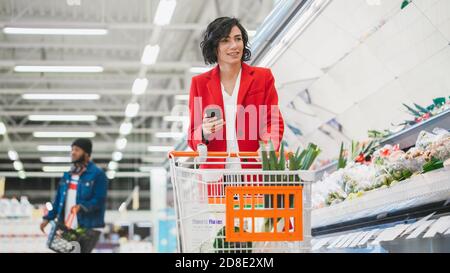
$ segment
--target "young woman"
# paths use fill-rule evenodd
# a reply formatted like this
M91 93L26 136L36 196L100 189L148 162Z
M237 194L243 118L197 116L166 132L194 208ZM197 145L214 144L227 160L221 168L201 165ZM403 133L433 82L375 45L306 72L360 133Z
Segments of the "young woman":
M204 34L201 44L202 53L206 64L218 64L211 70L192 78L189 103L190 111L190 125L188 135L188 144L195 151L200 143L207 145L208 151L245 152L258 151L260 139L265 142L271 140L274 144L276 150L279 146L283 135L284 128L283 120L278 107L278 96L274 84L274 77L269 69L249 66L245 62L250 60L251 52L249 48L247 32L237 18L219 17L209 24ZM210 165L202 167L221 168L225 165ZM227 168L240 167L239 164L227 164ZM250 167L243 164L243 168Z

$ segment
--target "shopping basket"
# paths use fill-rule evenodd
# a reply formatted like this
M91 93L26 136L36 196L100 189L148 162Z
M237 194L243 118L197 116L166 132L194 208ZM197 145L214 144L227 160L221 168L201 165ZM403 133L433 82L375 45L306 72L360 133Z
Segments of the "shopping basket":
M64 223L54 220L50 222L52 227L48 237L47 244L48 248L58 253L71 253L80 252L80 246L78 242L79 238L79 234L74 230L70 228L72 224L74 217L76 217L76 213L72 211Z
M254 253L269 252L310 252L311 232L311 183L316 180L315 173L310 171L266 171L261 169L261 163L257 161L259 153L253 152L227 153L223 152L180 152L174 151L169 153L171 176L174 192L175 207L177 219L178 252ZM225 161L230 157L242 158L246 165L255 165L252 169L228 168L221 168L230 164L245 164L240 161ZM209 165L208 168L199 168L200 165ZM221 162L208 160L221 158ZM210 165L222 166L215 168Z

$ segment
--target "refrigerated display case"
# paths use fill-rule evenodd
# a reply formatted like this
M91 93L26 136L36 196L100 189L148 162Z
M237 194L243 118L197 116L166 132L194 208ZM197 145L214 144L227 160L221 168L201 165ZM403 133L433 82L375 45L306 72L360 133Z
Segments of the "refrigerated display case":
M414 175L393 185L368 191L354 199L347 199L339 203L313 210L312 215L312 233L314 237L312 251L317 252L450 252L450 165L442 168L424 173ZM387 143L398 144L406 150L415 144L411 139L412 134L417 140L417 135L425 129L429 129L433 127L444 128L448 131L450 127L448 123L449 111L428 120L381 141L380 143Z

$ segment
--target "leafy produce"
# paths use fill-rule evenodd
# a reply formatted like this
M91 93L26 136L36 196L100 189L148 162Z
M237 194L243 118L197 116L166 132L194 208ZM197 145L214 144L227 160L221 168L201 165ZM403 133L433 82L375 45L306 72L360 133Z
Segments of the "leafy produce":
M440 160L433 157L431 160L426 163L423 167L423 173L424 173L438 169L443 168L444 166L443 161Z
M216 254L217 253L251 253L252 243L253 242L227 242L225 241L226 235L225 226L220 229L215 238L213 245ZM234 227L234 232L239 232L239 227Z

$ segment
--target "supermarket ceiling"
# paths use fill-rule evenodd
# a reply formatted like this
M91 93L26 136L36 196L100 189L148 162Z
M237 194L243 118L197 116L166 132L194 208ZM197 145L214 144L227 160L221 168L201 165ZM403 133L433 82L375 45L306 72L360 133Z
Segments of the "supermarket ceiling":
M67 147L78 134L92 137L94 144L94 159L101 167L128 172L137 172L141 167L164 161L167 147L174 146L180 141L175 134L163 134L174 131L183 131L183 119L175 117L185 113L186 98L191 78L199 67L204 68L199 47L201 34L208 22L219 16L237 15L252 34L274 7L274 0L228 1L191 0L161 1L163 7L159 7L160 0L70 0L64 1L32 0L0 0L0 9L0 107L1 119L8 133L0 140L0 172L10 172L14 174L20 164L12 165L12 159L20 160L26 172L40 172L45 165L66 167L68 158ZM113 160L120 161L120 165L108 163ZM63 33L55 33L56 28Z
M288 127L285 137L287 143L314 141L323 149L325 158L337 157L341 140L362 140L367 138L367 130L372 129L382 130L392 128L391 123L398 124L412 117L405 111L402 103L410 104L415 103L426 106L432 104L432 98L450 96L450 45L450 0L414 0L402 9L403 0L349 0L345 1L318 1L298 16L297 25L292 24L292 32L286 34L284 40L278 43L279 47L264 63L271 66L276 78L283 111Z

